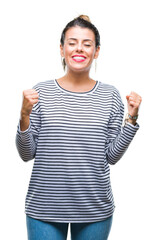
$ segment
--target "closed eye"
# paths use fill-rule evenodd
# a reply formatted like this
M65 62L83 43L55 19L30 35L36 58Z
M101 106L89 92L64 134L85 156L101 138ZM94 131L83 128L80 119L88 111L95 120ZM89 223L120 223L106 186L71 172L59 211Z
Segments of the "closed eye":
M84 44L85 46L90 47L92 45L88 44Z
M74 45L76 44L74 43L69 43L69 45L73 46Z

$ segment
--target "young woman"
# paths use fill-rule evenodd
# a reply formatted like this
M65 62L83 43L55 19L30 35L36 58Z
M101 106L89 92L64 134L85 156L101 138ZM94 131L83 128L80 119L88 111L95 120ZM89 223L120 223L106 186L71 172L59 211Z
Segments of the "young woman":
M110 171L109 164L115 164L123 155L139 128L138 122L136 122L141 101L141 97L137 94L133 92L126 96L128 104L128 116L123 127L122 126L124 107L119 92L114 86L106 84L100 81L96 81L90 78L90 71L93 60L98 57L100 49L100 36L96 27L92 24L87 16L82 15L67 24L61 35L61 40L60 49L66 74L61 78L38 83L34 88L23 92L23 102L21 112L21 118L18 127L16 138L16 143L19 154L24 161L35 159L26 199L25 210L27 223L28 237L29 240L63 240L67 239L68 224L71 223L71 240L107 240L110 231L114 209L114 201L110 181Z

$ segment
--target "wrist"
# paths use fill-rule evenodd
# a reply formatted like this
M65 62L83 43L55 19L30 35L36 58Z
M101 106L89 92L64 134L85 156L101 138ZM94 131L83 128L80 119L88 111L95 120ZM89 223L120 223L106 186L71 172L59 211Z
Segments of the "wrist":
M28 129L30 122L29 115L26 114L21 112L20 123L20 127L21 131L24 131Z
M132 124L132 125L136 125L136 120L134 119L127 119L126 122L128 122Z
M24 111L22 109L21 112L20 116L21 118L20 117L21 121L23 119L28 119L30 115Z
M134 125L136 125L136 122L138 118L138 115L134 116L131 116L128 112L125 119L125 123L128 122Z

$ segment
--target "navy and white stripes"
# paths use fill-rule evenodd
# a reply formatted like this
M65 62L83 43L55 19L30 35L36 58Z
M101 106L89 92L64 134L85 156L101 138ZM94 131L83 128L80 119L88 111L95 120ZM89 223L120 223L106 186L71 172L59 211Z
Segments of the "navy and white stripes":
M25 161L35 158L32 173L26 198L25 211L30 217L47 221L56 222L94 222L103 220L113 214L114 208L114 201L110 181L110 171L109 164L115 164L125 152L139 127L139 125L134 126L130 124L121 127L123 119L124 107L118 90L114 87L98 80L92 90L84 93L78 92L72 92L62 88L55 79L38 83L34 88L39 92L39 101L33 108L30 118L30 127L24 132L20 131L20 124L18 127L16 137L16 145L21 158Z

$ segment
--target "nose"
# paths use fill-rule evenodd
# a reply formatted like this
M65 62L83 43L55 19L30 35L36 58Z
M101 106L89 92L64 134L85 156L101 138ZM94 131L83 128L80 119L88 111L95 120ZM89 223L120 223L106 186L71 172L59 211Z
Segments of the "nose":
M77 46L77 50L78 52L82 52L83 51L83 47L82 42L78 42Z

